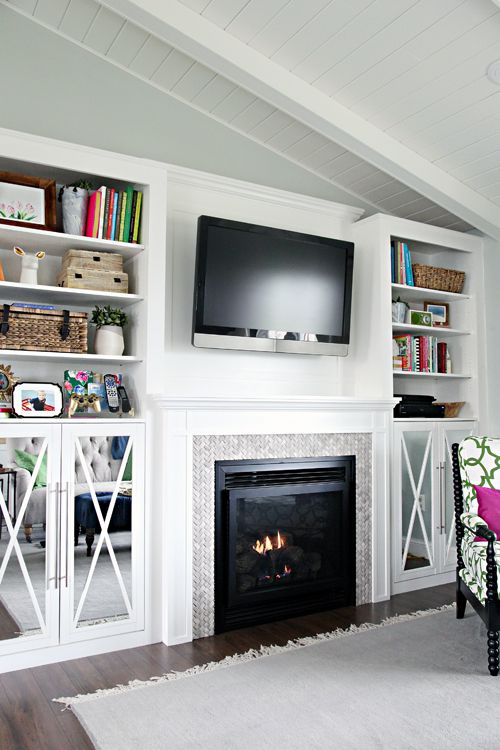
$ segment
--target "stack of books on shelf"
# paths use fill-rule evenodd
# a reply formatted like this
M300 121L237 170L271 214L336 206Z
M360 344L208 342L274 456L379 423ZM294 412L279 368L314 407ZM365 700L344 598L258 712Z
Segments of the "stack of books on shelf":
M399 335L393 337L398 353L393 356L393 370L400 371L435 373L447 373L451 372L450 359L447 344L438 340L436 336L423 336Z
M109 188L102 186L89 197L85 236L123 242L138 243L143 194L130 186L123 190Z
M391 242L391 283L414 286L414 282L410 251L407 243L395 240Z

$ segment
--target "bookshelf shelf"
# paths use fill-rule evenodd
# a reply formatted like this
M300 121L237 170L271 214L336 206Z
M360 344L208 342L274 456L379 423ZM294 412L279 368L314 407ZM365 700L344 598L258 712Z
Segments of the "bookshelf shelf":
M393 297L396 292L398 296L402 296L407 300L421 300L429 298L434 298L441 301L454 301L469 300L471 295L460 294L438 290L392 283L391 285L393 292Z
M89 363L114 363L118 365L132 363L139 363L143 361L141 357L122 355L106 355L58 352L0 349L0 357L10 360L35 361L68 362Z
M18 245L28 251L43 250L49 255L62 257L68 249L98 250L104 252L113 252L122 254L125 262L143 251L145 245L123 242L118 242L50 231L0 224L0 248L11 250L14 245Z
M71 306L90 307L96 304L115 304L121 307L128 307L144 300L140 295L77 289L71 289L46 285L32 285L0 280L0 296L3 301L34 302L58 305L66 304Z
M402 371L393 371L393 377L408 377L423 378L446 379L469 379L473 376L459 373L432 373L424 372Z
M398 323L393 323L392 328L393 332L416 334L431 335L440 338L444 338L452 336L467 336L471 334L471 332L458 329L434 326L424 326L412 324Z

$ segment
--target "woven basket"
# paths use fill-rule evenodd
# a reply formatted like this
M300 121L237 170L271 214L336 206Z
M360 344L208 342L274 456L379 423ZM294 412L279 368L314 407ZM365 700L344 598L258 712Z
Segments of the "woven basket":
M441 268L418 264L412 264L415 286L456 293L461 293L464 284L465 276L464 272L451 269Z
M444 413L444 418L453 418L457 417L462 407L464 406L465 402L441 402L434 405L444 405L445 408Z
M49 310L37 308L18 308L14 305L10 307L4 305L4 318L8 327L7 333L0 332L0 349L61 352L72 353L84 353L88 352L87 337L87 312L69 312L68 322L69 330L68 336L63 340L61 332L64 322L64 310Z
M82 289L98 291L107 291L123 293L128 293L128 274L123 272L118 272L106 270L98 270L72 267L61 270L57 282L60 287Z
M76 249L68 249L65 254L62 261L62 268L66 270L75 268L84 269L103 270L121 272L123 269L123 256L116 253L104 253L96 251Z

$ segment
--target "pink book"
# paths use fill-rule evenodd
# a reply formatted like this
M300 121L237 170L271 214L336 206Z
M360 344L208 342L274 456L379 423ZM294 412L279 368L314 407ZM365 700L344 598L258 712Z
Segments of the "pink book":
M89 199L87 212L86 227L85 236L94 237L98 236L94 233L95 218L96 206L97 201L98 191L91 194Z

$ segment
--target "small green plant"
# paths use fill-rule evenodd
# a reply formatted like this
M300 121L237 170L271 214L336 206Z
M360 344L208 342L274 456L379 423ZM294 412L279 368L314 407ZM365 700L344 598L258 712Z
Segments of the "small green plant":
M86 180L78 180L71 184L70 187L84 189L82 190L86 190L89 192L93 190L94 189L92 183Z
M98 329L104 326L118 326L123 328L128 322L128 317L125 312L117 308L111 308L111 306L107 305L103 307L97 305L92 312L92 321Z

